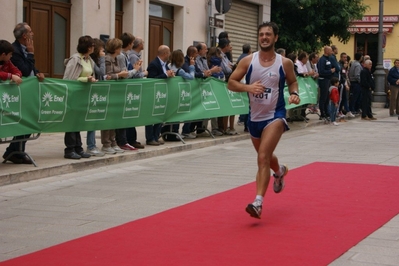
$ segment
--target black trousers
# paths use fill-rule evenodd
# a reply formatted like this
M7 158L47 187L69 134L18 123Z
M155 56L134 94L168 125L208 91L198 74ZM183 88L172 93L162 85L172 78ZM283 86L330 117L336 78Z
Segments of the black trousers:
M372 95L371 90L362 88L362 94L361 98L362 108L362 117L369 117L369 118L373 117L372 113L371 106Z
M66 132L64 138L64 142L66 147L64 151L65 154L68 154L72 152L80 153L83 151L81 137L80 132Z

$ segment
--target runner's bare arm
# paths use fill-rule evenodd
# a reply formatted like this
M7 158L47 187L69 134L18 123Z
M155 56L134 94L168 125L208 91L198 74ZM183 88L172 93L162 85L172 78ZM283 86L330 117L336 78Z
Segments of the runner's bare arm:
M254 83L250 84L245 84L241 83L242 78L246 75L249 66L252 60L252 55L250 55L240 60L240 61L236 68L231 75L228 82L228 89L235 92L249 92L255 94L259 94L263 93L264 89L263 85L258 81Z
M283 60L283 65L284 71L286 75L286 82L288 86L288 90L290 94L290 96L288 100L290 104L292 103L297 104L301 103L300 102L298 86L297 80L295 75L293 62L291 60L286 58L282 58Z

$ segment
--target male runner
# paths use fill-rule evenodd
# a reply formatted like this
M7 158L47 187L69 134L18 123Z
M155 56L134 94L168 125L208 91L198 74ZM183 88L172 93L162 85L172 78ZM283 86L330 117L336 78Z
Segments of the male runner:
M279 164L278 159L273 153L284 131L289 130L286 120L286 113L284 97L284 87L286 81L290 94L289 103L299 104L298 86L294 70L294 66L292 61L275 53L274 46L278 39L278 26L272 22L266 22L258 26L258 40L260 51L246 57L240 61L236 69L232 74L228 83L228 87L231 91L240 92L247 92L250 102L250 112L249 116L248 127L253 145L258 154L257 158L258 170L256 178L256 187L257 191L255 201L246 207L246 211L254 218L261 218L263 199L269 183L270 177L270 169L274 170L274 184L273 188L275 193L280 193L284 187L284 178L288 171L287 167ZM239 82L246 75L246 84Z

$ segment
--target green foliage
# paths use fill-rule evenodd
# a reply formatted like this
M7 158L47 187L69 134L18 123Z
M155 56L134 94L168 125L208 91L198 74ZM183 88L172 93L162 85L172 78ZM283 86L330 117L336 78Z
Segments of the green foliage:
M363 0L271 0L271 20L279 25L280 30L279 39L275 48L285 48L288 53L294 51L308 51L306 52L318 51L322 46L330 44L330 38L333 36L337 37L339 41L346 43L350 38L350 34L347 29L353 19L361 19L368 7L363 4Z

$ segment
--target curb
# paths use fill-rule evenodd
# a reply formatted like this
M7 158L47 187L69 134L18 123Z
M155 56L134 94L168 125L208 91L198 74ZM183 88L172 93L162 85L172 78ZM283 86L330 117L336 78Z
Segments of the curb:
M188 142L185 144L170 146L166 144L156 149L140 150L139 152L118 154L112 156L98 157L91 160L78 160L74 161L61 165L46 167L36 167L31 170L17 173L5 174L0 174L0 186L22 182L26 182L52 176L72 173L104 166L150 158L183 151L187 151L197 149L243 140L250 139L250 134L241 134L239 135L224 137L217 137L214 139L206 139L201 137L199 141L194 140L192 143Z

